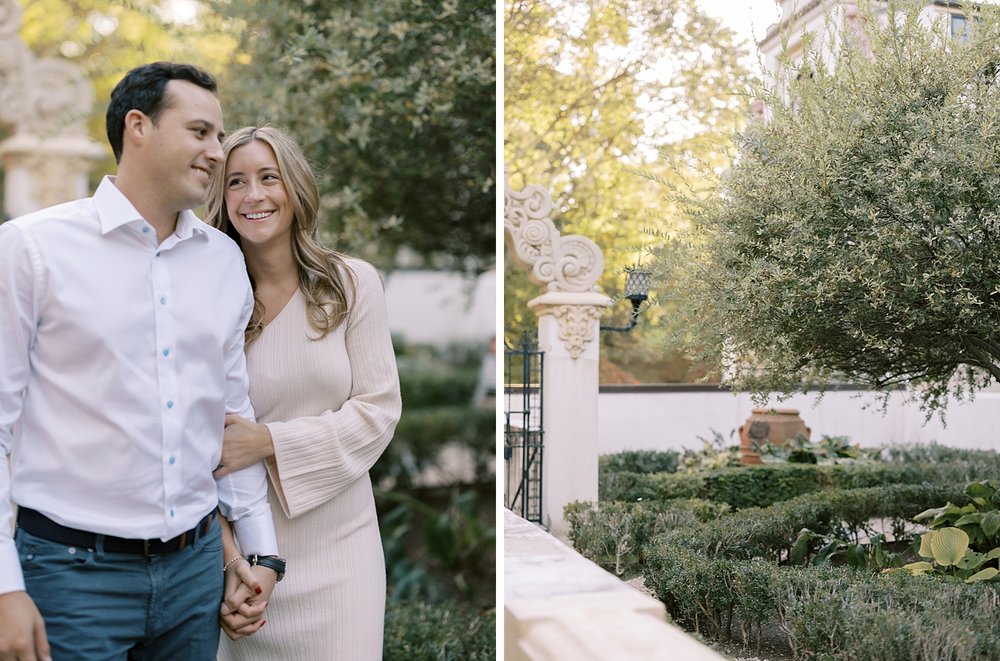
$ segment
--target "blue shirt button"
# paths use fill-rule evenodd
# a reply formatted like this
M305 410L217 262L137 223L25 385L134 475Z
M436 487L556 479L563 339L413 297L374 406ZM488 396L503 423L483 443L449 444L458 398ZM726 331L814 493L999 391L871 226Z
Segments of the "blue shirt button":
M144 226L141 231L145 234L149 232L150 231L148 226Z
M174 456L170 456L168 460L168 463L171 465L175 464L175 462L176 460Z
M170 352L171 351L167 348L164 348L162 352L163 356L165 357L169 356Z
M170 509L169 513L170 517L174 517L175 513L174 509Z
M166 405L168 409L172 409L174 405L174 403L172 400L168 400L166 403Z
M166 303L166 299L165 297L161 297L160 300L161 305L163 305Z

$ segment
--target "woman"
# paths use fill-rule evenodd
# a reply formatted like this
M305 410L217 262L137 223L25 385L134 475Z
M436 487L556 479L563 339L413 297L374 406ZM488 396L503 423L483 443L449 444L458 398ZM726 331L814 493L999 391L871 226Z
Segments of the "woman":
M245 335L251 398L259 423L228 415L219 476L264 459L268 471L271 503L281 552L288 563L288 575L275 589L264 618L243 627L239 618L222 621L230 640L223 639L219 659L301 659L346 660L381 659L385 593L385 568L369 471L391 439L401 408L398 378L387 322L384 290L373 266L326 249L316 238L319 197L315 179L299 146L274 127L246 127L225 140L223 161L209 197L209 221L240 243L254 290L255 307ZM251 585L247 566L229 537L226 544L227 592L238 576Z

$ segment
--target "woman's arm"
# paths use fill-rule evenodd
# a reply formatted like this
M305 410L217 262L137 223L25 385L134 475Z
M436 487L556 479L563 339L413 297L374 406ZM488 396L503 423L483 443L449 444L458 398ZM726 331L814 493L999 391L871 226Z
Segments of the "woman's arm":
M401 413L401 403L398 372L390 335L383 284L375 268L363 261L351 259L348 266L355 275L356 290L344 332L344 345L350 365L351 387L349 397L338 410L328 410L319 415L265 424L271 435L275 457L266 463L280 505L289 517L298 516L336 497L369 471L390 442Z

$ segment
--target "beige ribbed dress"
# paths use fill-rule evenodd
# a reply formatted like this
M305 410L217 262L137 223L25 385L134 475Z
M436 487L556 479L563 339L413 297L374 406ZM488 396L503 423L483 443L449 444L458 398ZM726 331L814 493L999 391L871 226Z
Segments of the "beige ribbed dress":
M401 411L398 376L388 328L384 291L378 273L368 263L352 259L347 262L357 281L357 299L346 322L319 342L307 339L317 335L308 322L304 297L298 290L247 351L251 399L259 421L267 424L273 438L276 456L268 462L269 493L281 554L289 561L286 577L274 589L265 617L266 625L257 633L234 643L223 635L218 658L225 660L296 661L361 661L381 659L386 580L384 562L369 471L390 441Z

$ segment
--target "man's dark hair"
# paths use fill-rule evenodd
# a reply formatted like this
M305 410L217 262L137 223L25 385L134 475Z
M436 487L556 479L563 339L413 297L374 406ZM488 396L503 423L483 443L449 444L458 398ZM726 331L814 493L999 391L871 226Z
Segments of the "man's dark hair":
M166 85L171 80L182 80L190 82L213 93L217 90L216 81L210 74L199 68L192 65L166 62L155 62L137 67L128 72L112 91L106 117L106 130L116 161L120 162L123 145L124 121L126 114L134 108L149 116L155 125L160 115L168 106L164 98Z

